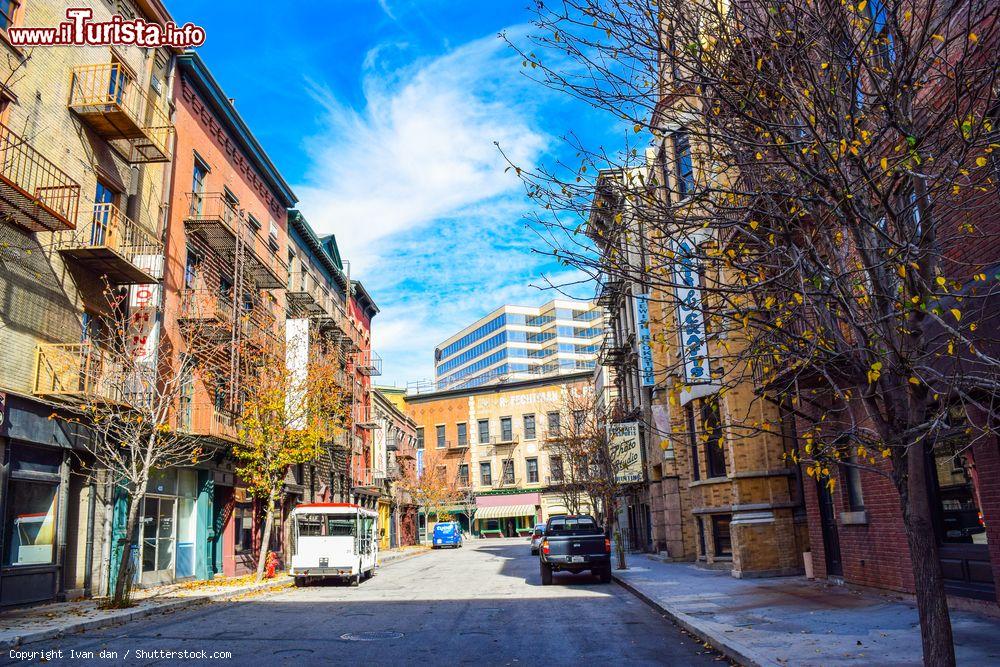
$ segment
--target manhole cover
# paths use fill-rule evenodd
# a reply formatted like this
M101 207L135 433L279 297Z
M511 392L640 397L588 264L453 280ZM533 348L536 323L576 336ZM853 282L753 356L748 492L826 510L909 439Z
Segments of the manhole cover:
M388 631L371 631L369 632L347 633L341 635L340 639L348 641L377 641L403 638L403 633Z

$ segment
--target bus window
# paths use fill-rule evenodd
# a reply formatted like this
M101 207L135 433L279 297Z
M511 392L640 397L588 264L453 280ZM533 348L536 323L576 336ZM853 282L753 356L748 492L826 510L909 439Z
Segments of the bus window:
M327 517L328 536L354 536L356 525L354 517Z

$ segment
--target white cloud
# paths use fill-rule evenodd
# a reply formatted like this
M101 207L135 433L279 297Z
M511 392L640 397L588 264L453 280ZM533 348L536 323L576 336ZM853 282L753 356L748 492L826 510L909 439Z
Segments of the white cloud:
M434 345L504 303L540 303L557 295L539 290L541 271L552 268L550 258L531 250L540 243L520 218L528 206L519 180L506 167L493 142L499 142L517 164L532 165L556 142L540 127L541 90L519 74L519 62L499 39L492 36L466 44L441 56L396 66L407 53L406 44L386 44L370 51L364 65L364 108L355 109L318 85L311 90L327 115L326 132L310 140L312 164L305 185L295 185L305 216L320 234L335 232L343 255L352 262L352 277L362 279L382 310L373 323L373 343L385 360L382 382L399 383L432 377Z

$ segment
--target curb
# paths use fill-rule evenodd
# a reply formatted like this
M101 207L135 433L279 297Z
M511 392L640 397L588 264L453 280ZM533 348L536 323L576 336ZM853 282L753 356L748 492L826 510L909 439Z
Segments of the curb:
M18 635L10 639L0 640L0 650L7 651L22 645L56 638L82 631L100 628L136 620L157 614L179 610L209 602L224 601L250 593L285 587L289 585L289 581L283 580L259 585L253 585L201 596L193 596L138 609L127 609L104 617L82 621L59 627Z
M430 549L426 550L418 550L412 553L401 555L397 557L382 561L378 561L376 564L376 569L380 569L382 567L396 563L401 562L430 553Z
M128 622L154 615L188 608L204 603L226 601L250 593L266 591L291 586L290 579L257 585L252 585L202 596L193 596L139 609L126 609L101 618L80 621L69 625L17 635L10 639L0 640L0 651L8 651L19 646L62 637L66 635ZM429 550L421 550L414 553L407 554L378 563L378 568L401 562L430 553Z
M612 575L615 582L655 610L665 615L675 623L702 641L706 642L728 658L746 667L765 667L771 663L760 656L754 656L753 652L739 643L731 641L710 631L686 614L677 613L646 595L633 585L621 578L613 570Z

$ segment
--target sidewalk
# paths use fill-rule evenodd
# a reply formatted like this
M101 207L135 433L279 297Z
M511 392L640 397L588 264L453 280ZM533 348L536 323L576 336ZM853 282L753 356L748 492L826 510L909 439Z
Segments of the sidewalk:
M0 650L7 650L22 644L55 638L67 634L126 622L147 616L181 609L208 602L243 599L270 591L292 586L292 579L285 573L280 573L274 578L257 584L252 575L228 578L219 577L208 581L194 581L136 590L133 594L134 607L117 610L103 610L98 608L99 600L92 599L48 604L12 609L0 613ZM379 553L379 567L427 553L429 549L422 547L405 547Z
M858 665L877 664L881 667L923 664L916 606L890 594L882 595L819 582L811 582L802 577L755 579L735 579L727 572L701 569L691 564L666 563L638 554L629 556L629 570L614 570L614 578L692 633L735 660L748 665ZM963 665L1000 664L1000 620L967 612L951 611L958 664Z

